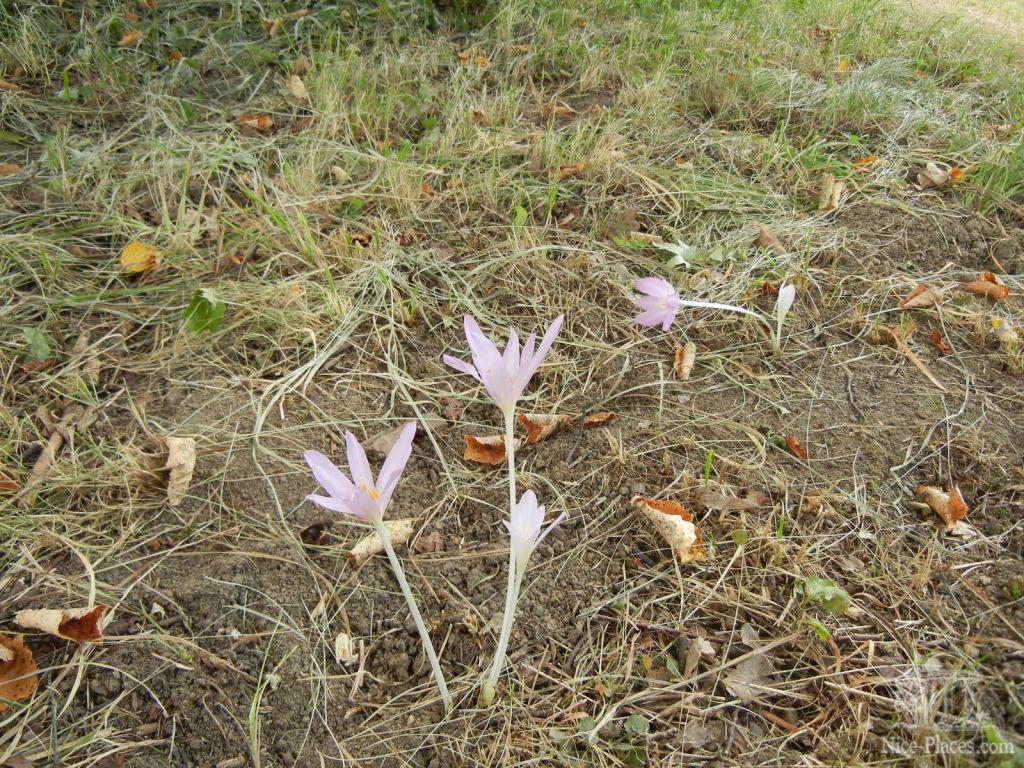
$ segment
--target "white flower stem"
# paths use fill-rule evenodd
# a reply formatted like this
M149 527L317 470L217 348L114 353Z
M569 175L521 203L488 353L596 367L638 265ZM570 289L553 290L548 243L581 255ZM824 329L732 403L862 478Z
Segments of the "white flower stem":
M433 645L399 560L395 552L389 535L382 520L375 520L374 524L389 559L395 576L398 581L415 624L418 630L446 711L450 711L452 707L452 700Z
M497 650L488 679L489 684L492 688L496 685L504 663L518 596L515 555L510 540L509 553L508 578L502 627ZM510 519L516 500L515 447L514 428L515 420L514 411L505 413L505 444L508 463L509 485L509 511Z

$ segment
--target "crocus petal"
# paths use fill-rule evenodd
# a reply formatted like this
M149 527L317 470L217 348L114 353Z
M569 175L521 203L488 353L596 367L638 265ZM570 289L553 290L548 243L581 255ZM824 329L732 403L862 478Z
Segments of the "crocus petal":
M564 315L559 315L551 324L545 333L535 352L528 362L523 362L516 376L515 383L517 397L524 389L543 361L563 323Z
M351 496L354 490L353 484L332 461L320 452L311 450L304 452L304 458L311 469L316 480L331 496L344 499Z
M511 373L516 371L520 364L520 348L518 336L514 329L509 328L509 338L504 351L503 360L507 372Z
M475 367L471 364L460 359L447 355L443 355L442 359L445 364L461 372L469 374L478 381L480 381L480 377Z
M523 345L523 348L521 356L521 365L528 365L534 356L534 348L536 341L536 334L531 334L526 340Z
M467 314L464 318L464 325L465 333L475 367L482 381L488 372L496 368L502 359L495 344L491 342L481 330L473 317Z
M658 310L664 311L667 307L667 303L666 298L654 296L642 295L637 298L637 303L641 310L647 311Z
M552 530L556 526L566 517L566 513L564 512L553 521L544 530L538 537L534 543L534 547L538 546L543 540Z
M650 327L654 327L665 322L666 316L664 309L657 309L643 312L635 318L635 322L641 326Z
M365 452L354 435L350 432L346 432L345 436L348 462L352 481L357 489L374 489L374 480Z
M796 294L796 289L795 285L790 284L788 285L783 285L779 290L776 306L776 318L784 318L791 308L795 300Z
M662 323L662 330L666 332L668 331L675 319L676 313L675 311L670 311L665 313L663 322Z
M402 430L398 438L389 452L377 479L376 489L379 496L378 502L382 513L386 511L390 499L411 454L412 444L417 427L416 422L409 422Z
M349 501L334 497L330 497L314 494L308 494L305 499L319 506L335 512L351 515L362 518L363 516L353 509Z
M665 296L676 293L674 287L666 280L652 276L641 278L636 281L635 286L637 291L654 296Z

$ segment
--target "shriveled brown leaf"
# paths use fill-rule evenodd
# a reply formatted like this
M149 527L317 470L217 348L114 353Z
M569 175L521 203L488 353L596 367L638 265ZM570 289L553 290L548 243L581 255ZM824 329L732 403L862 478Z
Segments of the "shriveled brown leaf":
M10 176L17 173L21 170L21 166L15 163L0 163L0 177Z
M535 444L552 434L571 420L569 416L554 414L519 414L518 419L527 432L526 443Z
M604 424L607 422L618 418L617 414L613 412L608 412L596 412L585 416L583 422L583 429L591 429Z
M465 460L488 465L497 465L506 462L505 435L496 435L479 437L466 434L465 439L466 445L464 455ZM522 438L515 438L514 448L517 449L526 443Z
M900 302L900 308L905 309L925 308L933 306L941 299L942 293L940 289L925 283L922 283L917 286L913 292Z
M759 233L757 244L759 248L773 254L782 255L786 253L786 249L779 238L761 226Z
M676 559L683 564L707 560L707 555L703 545L701 532L693 522L690 513L679 503L666 500L658 500L637 496L630 500L646 518L651 521L655 528L670 546Z
M21 490L21 485L7 476L4 472L0 472L0 492L9 493L15 493Z
M168 470L167 495L168 503L172 506L180 505L189 489L196 462L196 444L194 439L189 438L165 437L168 450L168 456L164 469Z
M136 43L142 38L143 34L142 30L138 29L130 29L123 34L119 41L119 46L124 47L130 46Z
M912 185L919 191L941 187L951 183L952 179L952 170L948 165L932 162L928 162L924 168L917 171L915 175L916 182Z
M554 116L565 117L571 117L577 114L576 110L563 102L552 102L542 106L542 115L544 119L549 119Z
M581 161L581 162L561 166L558 170L558 177L563 180L581 173L586 169L586 163Z
M362 564L371 557L384 551L383 543L375 530L358 541L348 553L349 557L357 564ZM385 520L383 524L391 540L392 544L396 546L406 543L413 533L415 522L411 519L396 519L392 520Z
M764 690L772 687L774 670L770 662L763 654L759 654L740 662L724 676L723 681L727 690L747 705L771 692Z
M940 333L937 329L932 329L929 340L941 354L946 355L952 352L951 348L945 344Z
M251 137L267 135L274 127L274 122L269 116L257 114L244 114L237 119L235 124L238 131L244 135Z
M311 524L304 528L299 533L299 538L306 546L326 546L333 542L334 538L329 532L332 525L331 520L324 520Z
M32 652L25 644L22 636L10 637L0 635L0 714L10 706L1 700L19 701L29 698L35 692L39 682L36 672L37 668Z
M970 293L984 297L994 301L1001 302L1006 301L1009 295L1009 290L1007 286L999 282L994 274L989 271L983 271L971 282L964 284L963 288Z
M696 344L691 341L683 345L677 345L675 352L673 367L673 374L677 380L686 381L690 376L695 363L696 349Z
M786 445L789 450L794 455L803 460L808 459L808 454L806 450L799 442L795 436L789 435L785 435L784 437Z
M915 490L918 500L927 504L943 522L947 531L951 532L957 529L957 524L968 514L969 510L958 487L954 485L948 492L937 486L919 484Z
M445 551L446 546L443 533L436 529L428 534L418 537L412 547L418 552L422 554L427 554Z
M841 205L845 190L845 182L841 180L837 180L831 173L824 173L819 183L819 193L818 212L823 213L835 210Z
M703 489L697 495L697 500L708 509L719 511L748 511L758 509L764 506L769 501L763 492L755 490L749 490L744 498L724 495L708 489Z
M64 609L28 609L19 611L15 616L14 622L25 629L36 629L69 641L80 642L98 642L102 640L108 606L100 604L90 608Z

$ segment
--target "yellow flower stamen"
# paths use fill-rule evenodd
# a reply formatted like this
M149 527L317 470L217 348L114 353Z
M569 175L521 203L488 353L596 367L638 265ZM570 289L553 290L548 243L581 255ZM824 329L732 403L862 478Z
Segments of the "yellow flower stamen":
M361 487L371 499L375 501L379 501L379 493L373 488L369 487L367 483L362 483Z

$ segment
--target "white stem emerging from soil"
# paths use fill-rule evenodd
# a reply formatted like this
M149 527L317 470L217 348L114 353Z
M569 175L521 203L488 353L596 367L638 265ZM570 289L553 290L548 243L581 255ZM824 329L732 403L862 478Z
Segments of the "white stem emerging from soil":
M376 520L375 526L391 564L395 576L398 581L415 624L418 630L446 711L450 711L452 707L452 700L434 648L412 592L405 576L404 571L392 545L389 535L381 520Z
M498 646L488 680L492 691L503 668L518 596L515 555L510 540L509 551L509 568L503 622ZM509 485L509 514L511 519L512 511L516 502L516 489L514 428L515 420L514 411L505 414L505 444L508 463Z

